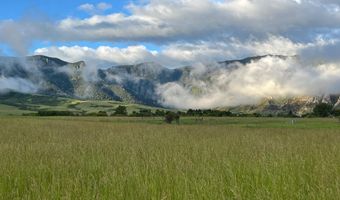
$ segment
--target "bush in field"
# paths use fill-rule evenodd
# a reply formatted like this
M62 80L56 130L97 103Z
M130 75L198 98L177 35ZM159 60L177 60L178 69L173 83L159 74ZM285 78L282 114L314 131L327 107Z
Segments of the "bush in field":
M186 115L189 116L206 116L217 117L230 116L234 115L229 111L213 110L212 109L202 110L198 109L198 110L189 109L188 111L187 109Z
M165 114L166 114L164 110L158 110L158 108L155 112L155 115L158 116L165 116Z
M94 117L98 116L101 117L105 117L109 116L107 112L103 111L98 111L100 112L94 112L83 114L83 116L90 116Z
M179 125L180 115L173 112L167 112L165 116L165 122L169 124L172 124L173 121L176 121L177 125L178 123Z
M321 103L317 105L316 105L314 109L313 110L313 114L318 117L327 117L333 114L333 106L329 104L325 103Z
M340 116L340 110L333 110L333 115L338 116Z
M144 117L150 117L154 115L150 109L140 109L139 114L139 116Z
M75 114L73 112L69 111L53 111L41 110L39 111L38 111L37 115L40 116L74 116Z
M101 116L104 117L108 116L107 112L103 111L99 111L97 114L97 116Z
M118 106L115 110L115 114L114 112L115 115L126 116L127 114L127 110L126 106Z

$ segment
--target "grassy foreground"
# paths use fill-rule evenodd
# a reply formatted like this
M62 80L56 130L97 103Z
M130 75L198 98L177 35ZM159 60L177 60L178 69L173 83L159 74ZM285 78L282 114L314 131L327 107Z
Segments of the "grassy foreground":
M285 119L211 118L200 124L195 124L193 119L185 119L183 125L166 125L155 119L142 120L130 118L46 118L0 117L0 199L170 199L340 199L340 129L337 120L304 119L292 125Z

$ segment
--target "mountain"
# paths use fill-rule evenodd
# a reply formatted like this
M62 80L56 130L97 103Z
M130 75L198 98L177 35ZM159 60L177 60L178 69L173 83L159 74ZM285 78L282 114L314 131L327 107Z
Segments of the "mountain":
M155 91L156 85L179 80L182 74L182 70L174 69L169 69L155 63L145 63L134 65L128 65L116 66L106 69L96 69L86 65L86 63L82 61L74 63L70 63L59 59L40 55L22 58L6 57L0 57L0 72L1 82L25 80L24 84L36 86L36 90L31 91L38 94L84 99L107 100L124 101L134 103L140 103L148 105L159 106L158 99ZM3 91L28 92L22 91L22 87L5 87L9 84L4 84L1 89Z
M159 98L156 92L157 85L180 80L183 73L181 69L169 69L155 63L141 63L143 64L131 65L125 65L112 67L108 69L104 70L99 70L99 76L103 85L108 88L120 98L120 100L127 101L131 101L145 104L155 106L160 106L159 101L158 103Z
M273 115L274 116L278 116L282 115L283 116L291 113L298 116L302 116L313 112L313 108L317 105L321 103L325 103L333 105L336 110L340 109L340 95L323 95L321 96L303 96L297 97L276 99L268 98L263 99L261 102L255 105L241 106L218 108L224 110L228 110L234 113L239 113L252 114L256 113L261 114L265 116Z
M0 103L5 101L5 96L8 92L27 93L32 93L47 96L54 98L58 97L85 100L101 100L120 101L128 103L134 103L152 106L162 106L161 98L158 86L170 83L176 83L190 89L191 93L198 96L204 92L204 88L201 88L194 83L198 80L202 80L206 83L213 81L213 76L221 69L232 70L240 66L237 64L247 64L261 59L270 56L278 57L285 60L288 57L271 55L245 58L246 59L225 61L202 68L189 66L175 69L170 69L153 62L131 65L126 65L114 66L104 69L97 69L96 67L87 65L84 61L72 63L55 58L39 55L21 58L11 57L0 57L0 97ZM324 102L331 103L336 107L340 106L339 95L317 96L308 96L276 99L266 98L256 105L246 105L230 107L220 107L217 109L229 110L235 112L272 114L277 115L291 112L300 115L310 112L317 103Z

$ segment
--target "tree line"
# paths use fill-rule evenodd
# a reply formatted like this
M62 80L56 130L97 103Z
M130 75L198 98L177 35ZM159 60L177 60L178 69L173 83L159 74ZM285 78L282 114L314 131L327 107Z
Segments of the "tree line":
M172 111L159 109L153 110L145 108L134 111L129 114L126 106L119 105L121 106L116 107L113 112L109 113L105 111L101 111L88 113L84 112L66 111L40 110L36 113L28 115L43 116L103 116L120 116L143 117L165 117L171 115L175 120L178 116L189 117L274 117L274 115L268 114L253 113L249 114L237 113L233 113L229 111L218 110L212 109L189 109L186 111ZM314 107L313 112L305 115L301 117L321 117L340 116L340 111L334 109L333 105L325 103L320 103ZM290 110L288 113L282 113L275 116L279 117L298 117Z

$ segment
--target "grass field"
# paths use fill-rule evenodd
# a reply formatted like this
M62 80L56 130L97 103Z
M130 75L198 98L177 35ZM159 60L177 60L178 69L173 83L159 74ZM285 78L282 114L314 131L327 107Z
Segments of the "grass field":
M6 96L0 96L0 116L22 116L23 114L34 113L40 110L51 111L68 111L78 113L76 112L93 113L97 113L100 111L104 111L110 114L113 114L117 106L127 106L127 111L130 115L134 111L138 112L141 109L148 109L153 112L158 109L167 110L163 108L153 107L143 105L118 101L105 100L81 100L63 97L53 97L45 95L39 95L23 94L13 93Z
M208 118L198 124L192 118L184 118L181 125L164 125L160 119L118 118L68 118L0 117L0 199L163 199L340 199L340 123L334 119L299 119L293 125L290 119L270 118Z

